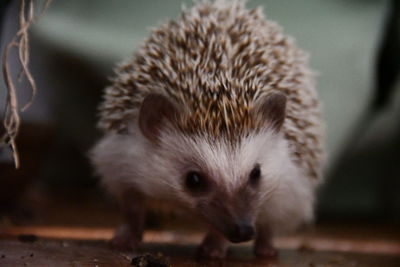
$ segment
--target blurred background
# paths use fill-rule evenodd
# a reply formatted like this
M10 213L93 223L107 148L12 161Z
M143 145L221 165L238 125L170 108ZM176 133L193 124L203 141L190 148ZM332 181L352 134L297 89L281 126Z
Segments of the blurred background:
M17 141L21 158L21 170L15 170L9 149L0 150L0 216L13 223L25 223L29 222L109 225L116 223L119 219L115 203L98 186L98 180L93 176L87 155L88 151L100 134L96 129L96 109L116 63L131 55L147 36L151 28L179 15L182 4L190 5L191 0L118 0L114 1L102 0L66 1L54 0L42 18L32 27L30 38L30 67L39 89L32 106L22 114L22 127ZM309 52L311 68L317 72L317 88L322 101L327 127L328 160L325 185L321 188L317 212L317 222L400 223L400 93L398 79L400 56L400 6L398 1L370 0L250 0L247 7L263 6L268 19L279 22L288 34L294 36L299 47ZM19 1L3 0L0 5L1 25L0 38L2 50L17 30ZM17 86L21 106L29 99L31 92L28 83L24 81ZM0 81L0 113L4 108L6 97L4 81ZM18 74L17 54L12 53L11 64L14 75ZM149 224L157 225L157 215L150 215ZM82 221L79 213L83 216L89 208L91 214Z

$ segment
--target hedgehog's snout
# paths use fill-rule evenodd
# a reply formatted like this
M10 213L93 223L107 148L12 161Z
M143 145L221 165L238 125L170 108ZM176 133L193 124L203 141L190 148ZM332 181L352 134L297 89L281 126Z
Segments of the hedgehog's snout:
M228 237L229 240L234 243L245 242L250 240L254 238L255 232L254 228L252 225L245 223L241 223L234 225L234 226L230 233Z
M197 207L199 212L210 226L231 242L236 243L245 242L254 238L255 234L255 215L254 210L249 206L256 206L251 199L247 198L246 205L243 205L243 198L233 198L224 194L219 192L211 201L203 202Z

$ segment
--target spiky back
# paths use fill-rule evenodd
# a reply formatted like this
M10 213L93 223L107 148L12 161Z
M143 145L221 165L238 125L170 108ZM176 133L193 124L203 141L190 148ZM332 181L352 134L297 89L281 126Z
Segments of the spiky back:
M136 116L141 103L148 93L158 93L166 95L178 106L186 110L179 124L179 129L185 133L203 134L216 138L222 138L233 142L261 127L261 123L251 116L250 111L256 99L272 90L280 90L288 96L287 115L283 130L293 153L293 159L302 166L313 177L318 177L322 153L320 120L318 103L305 56L282 31L274 22L265 20L260 9L246 10L241 1L230 2L226 1L202 1L183 13L179 20L168 22L153 32L133 59L120 65L112 85L106 89L104 103L100 106L101 113L100 128L106 131L113 130L120 131L125 129L129 120Z

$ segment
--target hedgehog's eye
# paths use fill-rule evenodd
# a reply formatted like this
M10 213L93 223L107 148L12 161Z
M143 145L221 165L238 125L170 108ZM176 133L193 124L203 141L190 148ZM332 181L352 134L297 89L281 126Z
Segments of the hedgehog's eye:
M256 165L252 170L250 173L249 177L249 181L251 185L256 185L258 184L260 179L261 179L261 170L259 164L256 164Z
M197 193L195 194L204 193L208 190L209 185L207 179L200 173L195 171L191 171L187 173L185 180L185 187L192 193Z

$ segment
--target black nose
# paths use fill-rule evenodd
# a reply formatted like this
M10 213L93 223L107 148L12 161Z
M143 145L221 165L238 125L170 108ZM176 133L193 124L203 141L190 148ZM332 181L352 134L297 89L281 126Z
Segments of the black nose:
M232 242L236 243L243 242L251 240L254 236L255 233L254 230L253 226L246 224L239 224L235 226L230 236L229 240Z

